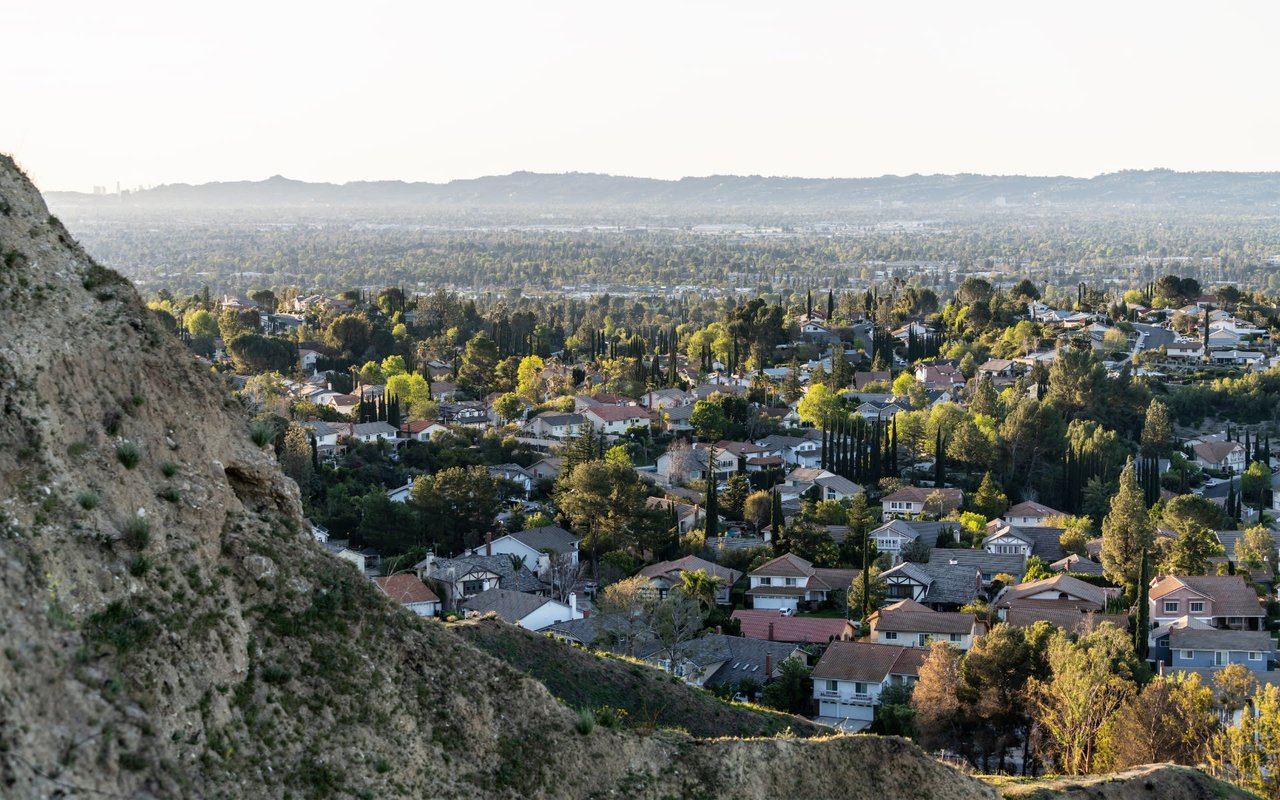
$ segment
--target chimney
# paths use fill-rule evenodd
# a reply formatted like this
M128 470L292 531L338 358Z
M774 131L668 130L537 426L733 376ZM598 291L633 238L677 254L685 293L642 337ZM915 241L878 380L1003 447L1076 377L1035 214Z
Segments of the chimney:
M767 653L765 660L765 679L767 680L771 677L773 670L773 657L771 653Z
M1163 677L1164 673L1165 664L1163 660L1159 660L1157 663L1157 672L1158 676Z
M571 592L568 597L569 605L571 613L570 619L575 619L579 618L576 593Z
M492 556L492 531L486 532L485 539L485 556Z
M722 627L721 625L717 625L715 631L717 635L722 635Z
M768 627L768 641L774 641L775 634L774 631L774 622L770 621Z

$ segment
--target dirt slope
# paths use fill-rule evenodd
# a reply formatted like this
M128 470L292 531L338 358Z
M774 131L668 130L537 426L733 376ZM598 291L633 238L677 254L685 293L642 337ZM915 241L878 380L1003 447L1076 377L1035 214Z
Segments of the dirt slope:
M575 732L575 714L535 681L473 647L438 624L421 621L388 602L360 576L313 544L302 521L296 488L250 439L245 416L223 389L152 318L126 280L98 266L77 246L12 161L0 158L0 608L0 798L262 798L605 798L994 798L996 790L929 759L908 742L885 738L700 740L676 733Z
M1162 800L1201 800L1205 798L1217 798L1223 800L1247 800L1255 795L1215 779L1195 769L1169 764L1157 764L1138 767L1112 774L1024 781L1017 779L993 777L987 779L1009 800L1123 800L1146 797Z

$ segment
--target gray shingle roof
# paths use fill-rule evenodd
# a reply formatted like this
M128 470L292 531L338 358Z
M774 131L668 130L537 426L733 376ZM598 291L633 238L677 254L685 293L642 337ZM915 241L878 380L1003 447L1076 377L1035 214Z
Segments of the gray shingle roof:
M921 601L928 604L963 605L973 601L977 595L980 579L980 569L973 564L951 563L950 559L933 557L928 563L920 564L905 562L884 572L885 577L902 572L928 587ZM939 550L937 554L947 554L948 550Z
M435 558L431 577L443 580L452 580L458 575L464 574L477 566L482 568L499 576L500 588L520 592L536 592L545 590L546 586L526 566L517 571L513 569L511 559L508 555L501 554L492 556L475 555L461 556L452 559L442 558ZM425 559L413 568L422 569L426 563Z
M1245 631L1212 629L1208 630L1185 628L1176 628L1170 631L1170 648L1175 649L1198 650L1248 651L1273 652L1276 644L1267 631Z
M481 613L494 612L503 620L515 624L547 603L552 601L547 598L521 592L502 589L492 589L473 596L463 601L462 606L465 610Z
M568 553L574 551L574 544L580 540L568 531L555 525L517 531L510 536L526 545L542 552Z

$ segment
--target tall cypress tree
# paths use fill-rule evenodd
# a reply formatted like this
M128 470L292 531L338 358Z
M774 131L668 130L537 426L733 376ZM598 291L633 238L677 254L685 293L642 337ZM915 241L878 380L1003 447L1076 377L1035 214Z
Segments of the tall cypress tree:
M1142 553L1134 636L1134 647L1135 653L1140 660L1147 660L1149 653L1149 584L1149 556L1148 549L1144 548Z
M940 489L944 487L945 475L945 468L944 463L945 459L944 440L940 427L936 437L935 477L934 482L936 488Z
M717 485L715 470L716 456L714 447L709 450L708 463L708 473L705 505L706 519L705 528L706 540L709 544L718 534L718 508Z

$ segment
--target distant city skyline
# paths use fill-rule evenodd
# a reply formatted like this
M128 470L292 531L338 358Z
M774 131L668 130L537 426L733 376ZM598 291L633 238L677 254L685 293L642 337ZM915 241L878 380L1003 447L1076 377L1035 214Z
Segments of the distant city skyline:
M828 177L963 173L1090 176L1127 169L1280 171L1280 107L1272 87L1274 36L1280 29L1280 5L1243 1L1214 7L1186 2L1079 3L1069 7L1007 2L898 4L705 2L631 5L576 2L443 4L380 2L361 5L227 2L202 6L143 0L108 5L75 0L62 4L14 3L0 9L8 67L0 75L0 151L12 153L43 190L263 179L277 174L300 180L342 183L363 180L444 181L513 172L592 172L667 179L717 174Z

